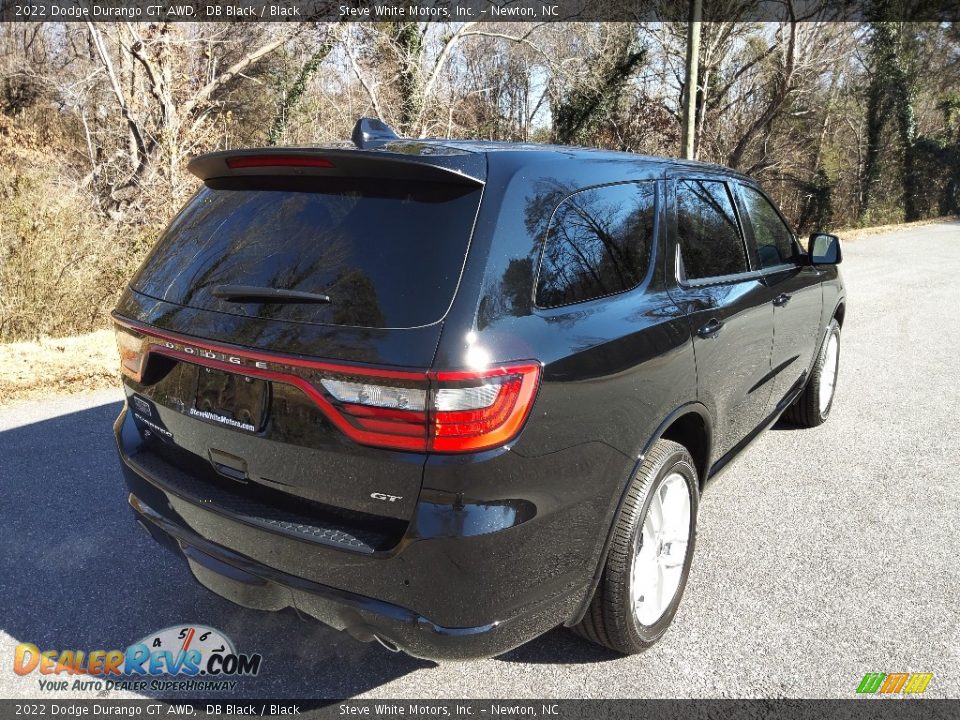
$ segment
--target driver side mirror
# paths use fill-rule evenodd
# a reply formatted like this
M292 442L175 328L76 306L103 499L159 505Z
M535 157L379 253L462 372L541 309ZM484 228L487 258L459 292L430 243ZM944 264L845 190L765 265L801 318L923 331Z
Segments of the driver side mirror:
M839 264L842 260L842 256L839 237L826 233L817 232L810 235L808 246L808 254L809 262L813 265L834 265Z

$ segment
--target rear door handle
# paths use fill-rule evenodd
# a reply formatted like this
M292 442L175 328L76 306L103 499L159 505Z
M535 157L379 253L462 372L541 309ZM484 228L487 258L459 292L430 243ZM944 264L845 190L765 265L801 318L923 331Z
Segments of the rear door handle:
M713 318L700 328L696 333L702 338L706 338L715 337L723 326L723 322Z
M784 306L791 300L791 296L785 293L782 293L775 298L774 297L773 304L779 307Z

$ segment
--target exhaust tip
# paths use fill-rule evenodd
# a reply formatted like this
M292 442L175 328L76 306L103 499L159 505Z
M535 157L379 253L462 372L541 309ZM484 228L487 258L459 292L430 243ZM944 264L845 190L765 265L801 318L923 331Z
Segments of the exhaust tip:
M374 634L372 638L389 651L393 653L397 653L400 652L400 648L394 643L379 635Z

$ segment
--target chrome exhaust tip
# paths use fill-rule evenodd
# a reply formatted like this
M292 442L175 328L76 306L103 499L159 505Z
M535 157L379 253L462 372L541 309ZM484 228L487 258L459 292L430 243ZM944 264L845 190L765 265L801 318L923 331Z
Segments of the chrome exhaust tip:
M377 634L374 634L373 637L377 642L389 651L393 653L397 653L400 652L400 648L392 642L384 638Z

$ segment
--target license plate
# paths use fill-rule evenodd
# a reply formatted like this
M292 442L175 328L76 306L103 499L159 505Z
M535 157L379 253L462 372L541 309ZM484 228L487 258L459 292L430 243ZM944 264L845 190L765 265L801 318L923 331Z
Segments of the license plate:
M257 432L265 425L269 383L263 380L208 368L199 367L195 406L190 411L191 415L227 426L251 432Z

